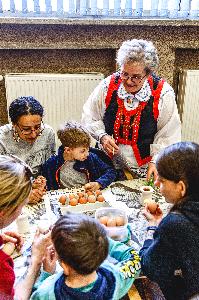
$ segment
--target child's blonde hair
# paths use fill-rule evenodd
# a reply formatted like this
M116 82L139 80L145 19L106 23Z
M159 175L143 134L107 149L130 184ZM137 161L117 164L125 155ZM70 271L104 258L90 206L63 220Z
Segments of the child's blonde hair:
M89 133L85 130L83 126L77 122L73 121L69 122L67 122L63 125L60 128L57 132L57 135L59 139L64 147L74 148L81 147L89 147L90 145L91 139Z
M30 193L31 189L31 182L32 172L28 165L27 165L17 157L13 156L0 155L0 212L4 211L4 216L10 216L17 208L17 207L27 199Z

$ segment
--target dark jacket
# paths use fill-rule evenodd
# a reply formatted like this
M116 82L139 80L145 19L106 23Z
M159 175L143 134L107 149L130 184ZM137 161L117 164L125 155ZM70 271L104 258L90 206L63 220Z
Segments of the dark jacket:
M100 300L104 299L109 300L113 299L113 295L116 288L116 281L114 276L112 272L104 268L100 267L97 271L98 278L97 279L93 287L90 291L85 292L81 292L80 289L76 289L68 287L65 283L65 277L66 276L62 275L55 284L55 293L56 299L63 300L84 300L82 299L89 300Z
M98 182L104 189L106 187L116 179L117 174L115 169L113 168L111 160L109 161L109 157L104 158L104 154L102 154L100 150L90 148L89 157L84 161L76 161L73 168L77 171L86 173L88 176L88 180L92 182L94 181ZM54 155L49 158L42 167L42 174L47 180L47 190L55 189L53 190L60 188L60 169L64 162L63 154L64 150L63 146L60 146L58 150L58 155ZM106 159L109 164L108 164L102 160ZM99 154L102 155L102 159L99 158Z
M150 279L158 283L167 300L186 300L195 294L199 293L199 202L197 202L197 197L192 197L182 204L178 211L171 212L162 220L154 234L154 240L146 240L140 252L141 258L142 269L145 275Z

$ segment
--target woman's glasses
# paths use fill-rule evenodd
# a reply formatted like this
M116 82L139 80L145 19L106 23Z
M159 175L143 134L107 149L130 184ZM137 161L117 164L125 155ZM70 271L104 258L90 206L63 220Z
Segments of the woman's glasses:
M143 76L139 75L135 75L129 76L130 75L126 72L121 71L120 74L120 76L122 80L126 80L130 79L133 83L133 81L141 82L148 74L146 74Z
M36 128L33 129L29 128L22 128L18 125L20 124L16 124L19 129L21 132L21 133L25 135L29 135L33 132L34 132L39 135L40 134L42 133L45 127L43 121L40 121L42 122L38 125L34 127Z

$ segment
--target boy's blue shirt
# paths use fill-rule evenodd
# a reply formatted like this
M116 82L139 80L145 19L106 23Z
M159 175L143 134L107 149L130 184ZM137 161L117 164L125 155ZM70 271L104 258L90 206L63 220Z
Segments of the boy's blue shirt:
M90 148L89 154L88 158L84 161L76 161L74 165L74 170L81 172L87 171L89 175L89 181L96 181L104 188L111 184L117 178L117 173L113 166L104 162L97 154L97 150ZM53 189L55 190L60 188L59 183L60 185L60 180L59 171L64 162L63 154L64 150L63 146L60 146L58 150L58 155L53 155L43 164L42 169L42 174L47 180L47 189L49 190Z
M134 281L139 275L141 267L140 258L136 252L130 247L120 242L113 241L112 239L109 239L109 255L119 261L115 264L109 262L108 259L103 262L97 271L101 274L102 278L104 279L108 276L109 280L105 281L107 286L97 292L97 290L93 299L100 300L118 300L122 298L128 291L132 285ZM63 271L59 273L51 276L42 282L42 273L40 279L41 279L37 284L38 288L31 296L30 300L56 300L55 291L55 284L60 278L63 274ZM73 300L74 298L70 296L66 294L64 297L65 300ZM106 290L105 298L103 298L103 293L104 288ZM87 299L87 291L84 294L84 299ZM82 293L79 293L80 298L75 298L80 300L82 297ZM88 293L89 294L96 290L91 289ZM109 290L109 296L107 293L107 290ZM109 298L106 298L107 294Z

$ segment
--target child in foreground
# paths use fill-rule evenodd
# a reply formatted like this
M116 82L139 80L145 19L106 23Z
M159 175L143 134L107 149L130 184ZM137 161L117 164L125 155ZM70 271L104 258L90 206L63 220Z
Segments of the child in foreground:
M199 144L188 142L180 142L172 145L164 149L159 155L157 159L156 164L158 175L155 184L160 187L160 191L168 203L172 204L172 208L167 216L163 218L162 211L159 209L152 215L146 207L144 214L149 222L147 237L140 252L141 258L142 269L145 275L150 279L158 283L166 299L171 300L194 300L199 299L199 204Z
M80 187L85 186L86 189L89 189L94 191L106 187L116 179L116 172L113 167L101 160L97 154L92 151L92 149L89 150L91 140L89 135L80 124L73 122L67 122L57 133L58 137L62 144L58 150L58 154L50 157L43 166L42 174L47 180L47 189L69 188Z
M67 213L56 222L51 233L51 238L61 266L63 268L63 272L55 274L47 278L32 295L31 300L47 299L54 300L67 300L71 299L82 300L98 300L103 299L108 300L112 299L117 300L124 296L128 291L136 278L139 274L140 268L140 258L134 250L124 244L108 239L105 230L101 224L95 219L82 214ZM118 261L115 265L106 260L108 254Z

